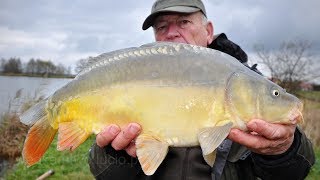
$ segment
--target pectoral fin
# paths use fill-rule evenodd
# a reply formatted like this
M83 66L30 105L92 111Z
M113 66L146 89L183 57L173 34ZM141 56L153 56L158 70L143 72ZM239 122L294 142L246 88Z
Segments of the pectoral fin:
M59 124L58 136L58 140L57 149L60 151L66 150L70 150L72 151L85 141L90 135L90 133L88 133L77 124L78 123L72 122L65 122Z
M216 153L214 151L222 142L228 135L231 129L233 123L231 122L228 123L222 126L218 126L205 128L201 129L199 133L198 134L198 138L203 154L204 158L209 165L212 166L215 160L215 155Z
M150 175L154 174L154 173L164 159L167 154L169 145L165 141L158 137L147 134L142 134L140 135L139 135L136 141L136 146L137 150L136 151L138 159L141 165L142 169L146 175Z

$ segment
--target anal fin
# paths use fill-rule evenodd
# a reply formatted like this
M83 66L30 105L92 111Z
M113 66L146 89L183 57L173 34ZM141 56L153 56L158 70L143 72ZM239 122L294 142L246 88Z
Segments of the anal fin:
M88 133L77 124L78 123L72 122L65 122L59 124L58 139L57 149L60 151L66 150L70 150L72 151L75 149L87 139L90 135L90 133Z
M213 166L215 159L215 155L216 155L215 151L216 149L223 141L228 135L232 127L233 123L231 122L221 126L210 127L201 129L199 133L198 134L198 139L202 150L203 156L206 162L211 166Z
M160 165L166 156L168 151L169 144L160 138L158 137L147 134L143 134L139 135L136 141L136 146L137 150L136 151L138 159L141 165L142 169L146 175L152 175Z

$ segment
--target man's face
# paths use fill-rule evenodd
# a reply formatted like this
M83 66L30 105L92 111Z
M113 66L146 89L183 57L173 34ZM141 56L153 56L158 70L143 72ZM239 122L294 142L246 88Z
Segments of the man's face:
M213 27L211 22L206 22L203 20L203 16L201 12L198 12L190 14L183 14L179 13L159 15L156 19L154 25L153 25L155 37L156 41L164 41L184 43L202 46L207 47L207 45L211 43L213 39Z

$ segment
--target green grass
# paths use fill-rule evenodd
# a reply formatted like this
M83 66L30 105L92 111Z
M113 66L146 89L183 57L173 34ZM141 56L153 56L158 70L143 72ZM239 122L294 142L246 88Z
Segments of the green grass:
M94 135L78 147L75 151L71 152L61 152L56 150L57 138L55 138L53 142L50 146L48 150L40 162L28 168L23 162L22 158L19 158L18 162L13 169L9 170L5 178L9 180L22 179L35 179L43 174L49 170L54 170L55 174L51 176L47 179L94 179L89 169L88 161L88 152L94 140Z
M18 162L13 169L8 172L5 178L9 180L22 179L35 179L44 173L51 169L55 171L55 174L49 177L48 179L85 179L94 179L90 172L89 167L87 162L88 152L94 140L94 135L81 145L73 152L61 152L56 150L56 137L47 152L39 163L33 166L28 168L20 158ZM320 179L320 148L315 149L316 159L316 163L315 163L306 179L307 180L316 180Z
M316 161L309 174L306 179L307 180L319 180L320 178L320 148L318 148L315 150L316 160Z
M299 96L307 99L312 100L319 102L320 102L320 91L298 91L293 94L295 94Z

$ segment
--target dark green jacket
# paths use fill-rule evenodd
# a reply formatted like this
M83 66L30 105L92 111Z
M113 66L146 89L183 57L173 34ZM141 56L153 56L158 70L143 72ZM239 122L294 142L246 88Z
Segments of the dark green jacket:
M145 176L137 159L131 157L124 151L116 151L110 146L101 148L94 144L89 153L89 163L92 174L98 179L105 179L112 180L117 179L121 180L138 179L152 180L156 179L175 180L182 179L195 180L240 179L246 180L255 179L303 179L308 173L315 160L312 144L301 130L297 127L295 134L294 142L288 151L284 154L273 156L265 156L252 153L246 148L227 139L221 144L217 150L217 156L213 169L203 160L201 147L178 148L169 148L168 154L153 176ZM257 69L255 65L250 68L247 64L247 55L239 46L228 40L225 34L219 34L209 47L229 54L237 59L249 68L261 74Z

